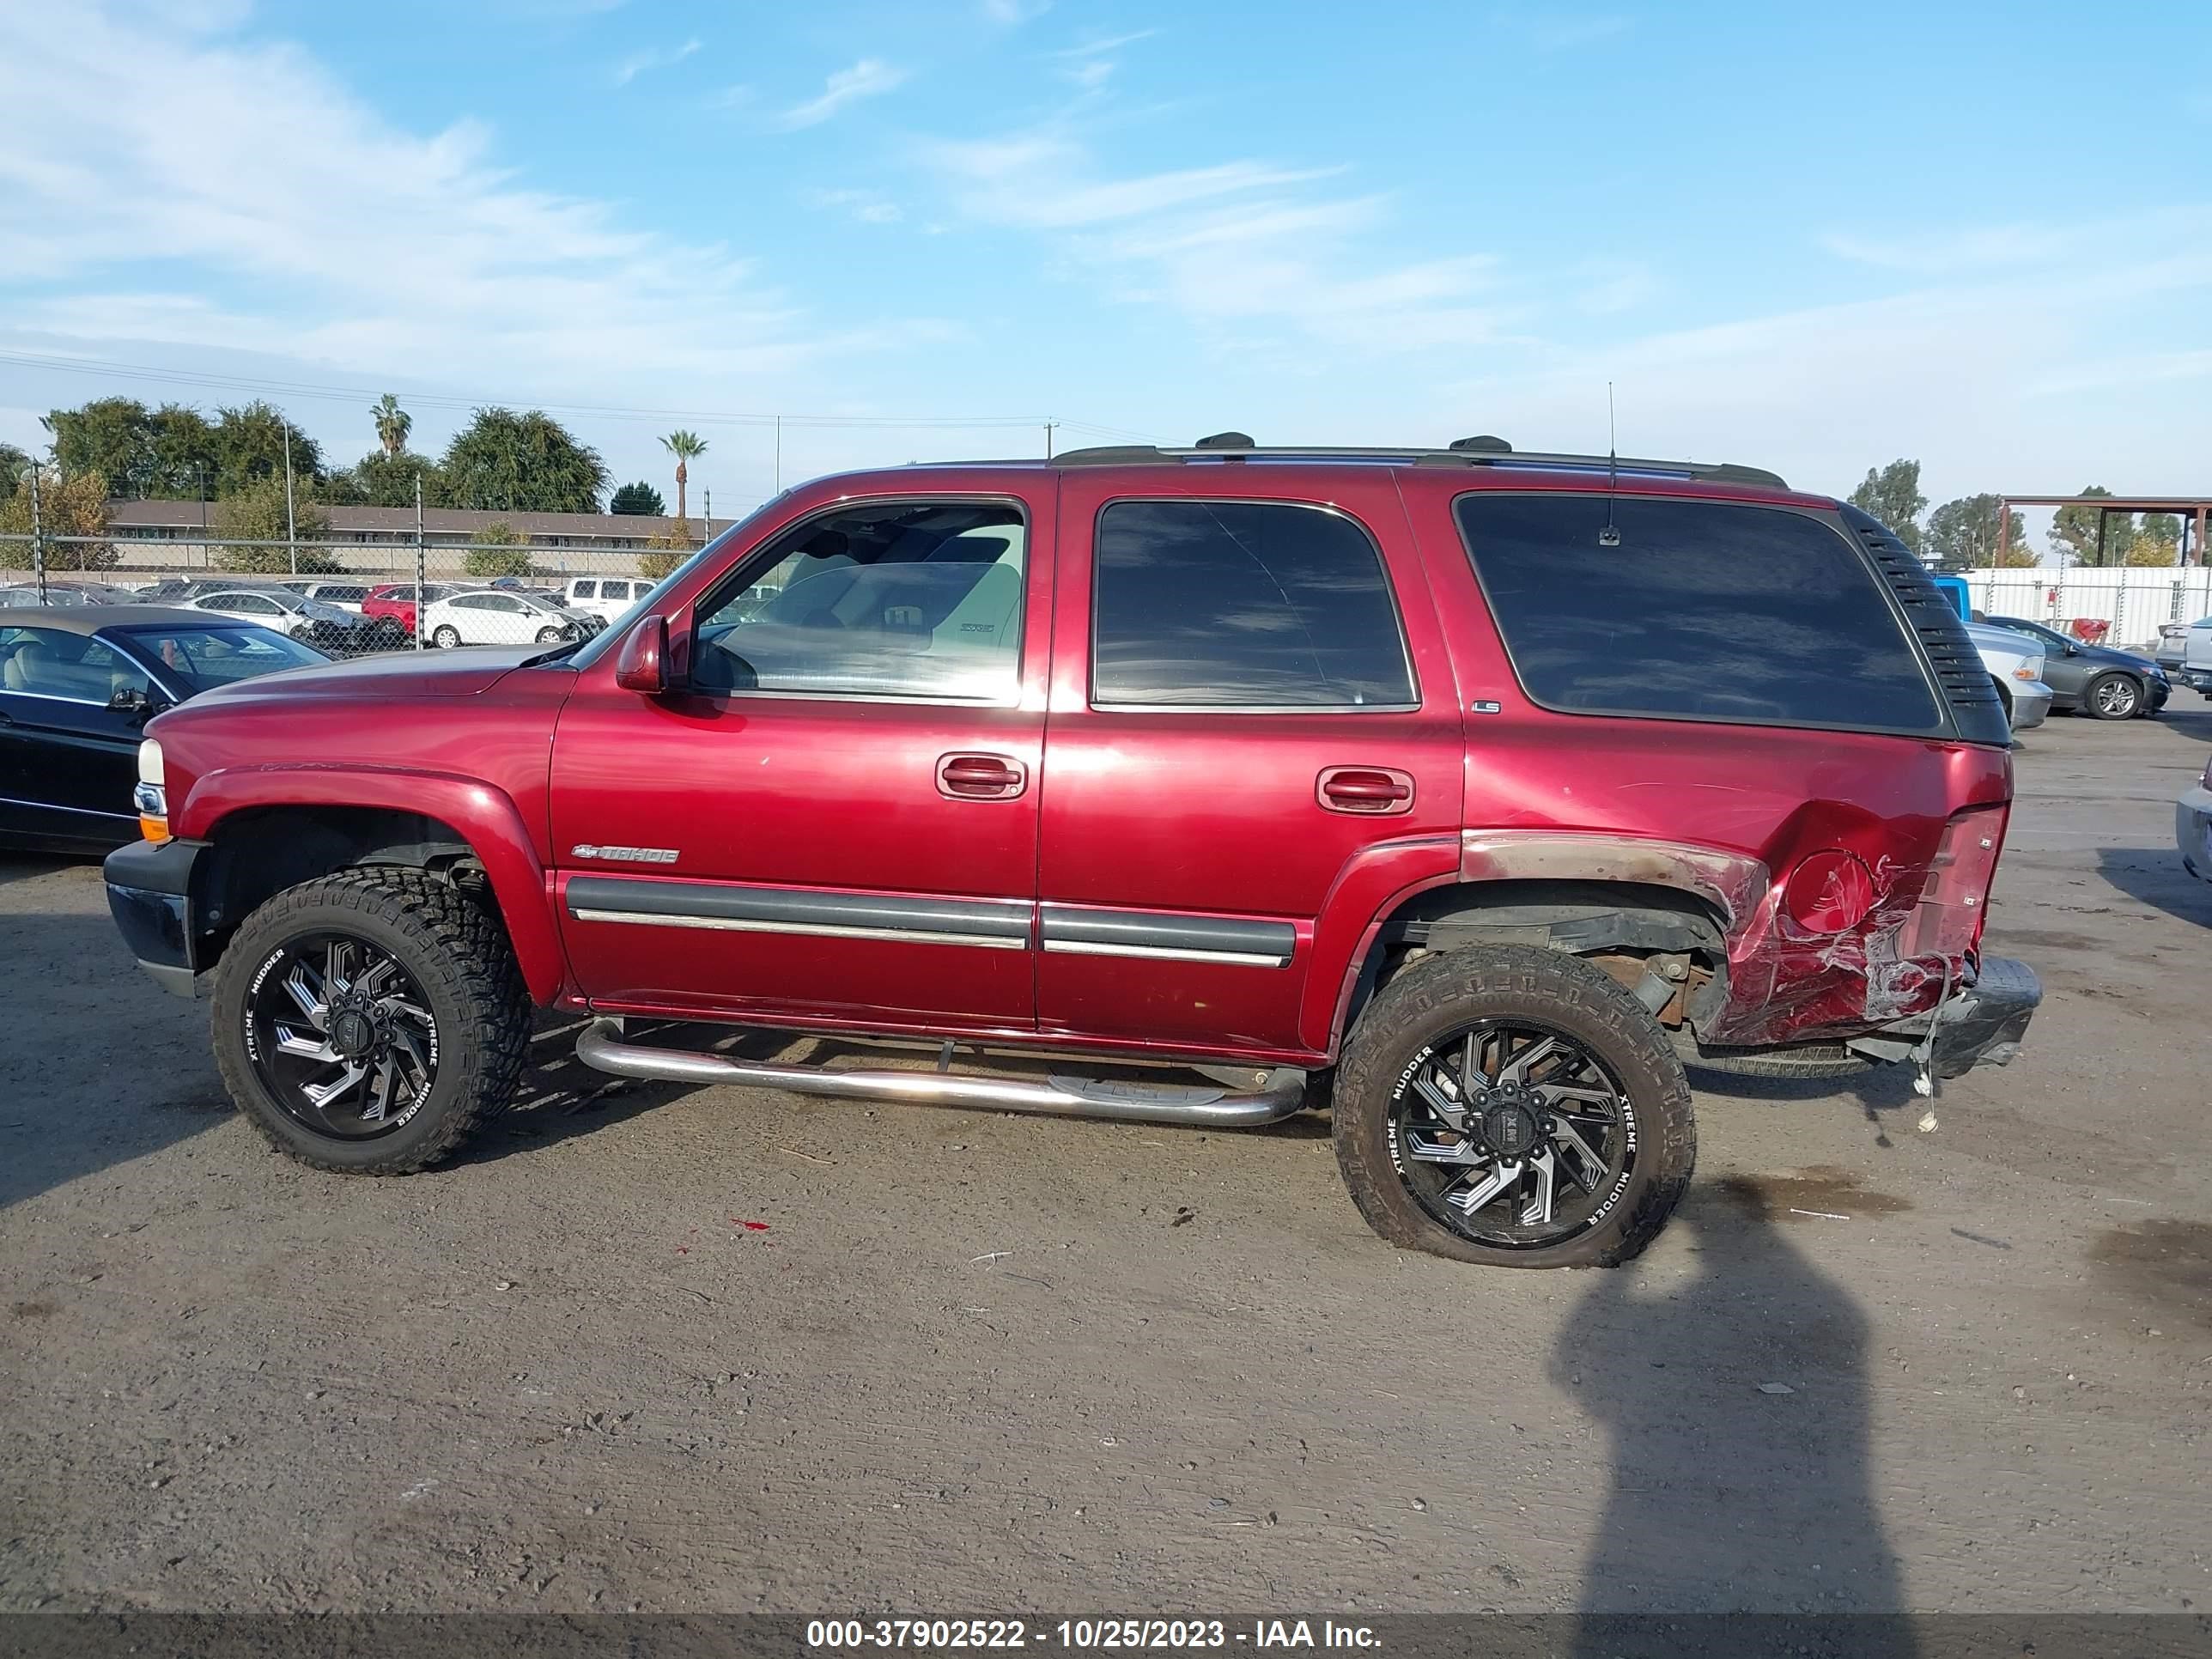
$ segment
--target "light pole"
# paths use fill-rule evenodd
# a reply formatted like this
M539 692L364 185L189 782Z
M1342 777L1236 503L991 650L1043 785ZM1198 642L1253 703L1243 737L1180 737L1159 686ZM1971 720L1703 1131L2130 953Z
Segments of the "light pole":
M38 465L34 462L24 470L29 485L32 528L32 550L34 576L40 607L48 605L46 562L44 550L40 483Z
M297 550L293 474L289 420L284 420L283 424L285 469L285 489L289 553L291 574L297 576Z

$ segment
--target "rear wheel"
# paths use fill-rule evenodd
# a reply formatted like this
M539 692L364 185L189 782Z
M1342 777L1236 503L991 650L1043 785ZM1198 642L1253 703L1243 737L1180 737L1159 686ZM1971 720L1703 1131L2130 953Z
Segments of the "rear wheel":
M432 635L433 644L441 648L452 648L461 645L461 638L457 629L450 625L441 625L434 629Z
M1404 971L1374 998L1347 1042L1334 1091L1334 1139L1341 1170L1362 1213L1380 1235L1400 1245L1477 1263L1533 1267L1616 1265L1638 1253L1662 1228L1686 1187L1694 1160L1693 1112L1683 1067L1657 1021L1612 977L1586 962L1538 947L1486 946L1436 955Z
M2110 672L2094 678L2085 690L2082 707L2097 719L2109 720L2124 720L2134 718L2143 708L2144 700L2142 684L2132 676L2120 672Z
M536 636L536 642L541 645L550 645L559 641L563 636L563 629L554 627L546 627L539 629Z
M452 1152L482 1120L502 1109L515 1088L531 1028L532 1009L503 930L488 911L447 885L415 871L352 870L281 892L252 914L233 940L216 972L211 1014L218 1066L237 1105L277 1148L317 1168L371 1174L410 1173Z

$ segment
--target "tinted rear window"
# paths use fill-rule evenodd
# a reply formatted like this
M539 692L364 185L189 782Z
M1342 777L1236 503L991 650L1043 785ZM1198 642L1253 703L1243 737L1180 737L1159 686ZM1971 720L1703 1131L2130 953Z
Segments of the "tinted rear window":
M1093 696L1101 704L1266 708L1408 706L1416 700L1394 601L1376 544L1358 523L1335 511L1296 504L1176 501L1115 502L1101 511L1097 534Z
M1620 497L1612 509L1618 545L1602 544L1609 512L1604 495L1472 495L1455 504L1462 532L1519 678L1530 697L1543 706L1571 712L1930 733L1942 728L1941 712L1917 656L1876 580L1851 544L1819 520L1787 509Z

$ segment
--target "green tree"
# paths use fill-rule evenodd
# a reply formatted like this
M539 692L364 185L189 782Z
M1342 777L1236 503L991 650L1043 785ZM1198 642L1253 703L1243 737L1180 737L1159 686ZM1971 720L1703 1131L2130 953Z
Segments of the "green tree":
M384 454L388 458L397 458L404 451L412 424L411 416L400 407L394 394L386 392L371 410L379 441Z
M2181 522L2177 514L2148 513L2141 515L2121 562L2131 567L2169 567L2179 563Z
M661 438L665 448L676 457L675 480L677 493L677 516L679 520L688 520L686 490L688 480L688 460L704 453L708 447L706 441L689 430L678 429Z
M464 560L466 574L477 578L526 577L534 574L530 555L521 545L526 539L522 533L503 521L496 521L473 532Z
M154 471L153 416L143 404L131 398L112 397L91 400L76 410L53 410L41 422L52 435L52 455L62 477L96 472L118 495L144 499Z
M40 523L46 537L104 537L107 531L106 479L99 473L88 471L65 476L52 465L40 469ZM49 570L87 571L110 568L118 562L118 555L112 543L102 541L46 544L46 562ZM18 477L0 497L0 536L28 536L33 526L29 483ZM35 568L33 550L27 540L0 540L0 568L27 570Z
M645 544L649 550L639 556L641 574L656 581L668 575L694 552L699 544L686 519L680 517L666 534L649 538Z
M2007 512L2005 544L2000 549L1997 533L1998 496L1984 493L1955 499L1936 507L1928 518L1922 551L1946 569L2032 565L2037 562L2033 551L2027 546L2024 516L2016 509Z
M624 484L614 491L609 504L611 513L618 515L659 516L665 512L665 500L656 488L648 482L641 481Z
M1915 459L1899 459L1879 469L1870 469L1863 482L1849 496L1850 501L1880 521L1916 553L1921 550L1923 537L1919 520L1929 501L1919 488L1920 464Z
M365 488L356 469L341 467L328 470L320 482L314 486L317 498L321 504L327 506L356 506L367 504L368 499Z
M220 501L214 508L211 523L218 538L274 544L214 549L216 562L225 569L260 574L293 574L295 568L292 550L286 545L287 518L284 482L280 471L276 477L259 478ZM315 500L311 488L301 487L295 478L295 517L299 544L296 567L297 574L331 574L342 568L325 550L314 544L329 532L328 516Z
M21 483L22 471L31 464L31 458L26 452L10 443L0 442L0 498L3 498Z
M392 455L380 449L368 453L352 470L366 505L410 508L415 503L416 482L421 481L423 504L428 507L449 505L445 479L437 465L428 458L409 451Z
M172 403L160 407L150 416L152 475L148 493L157 498L198 500L216 487L222 465L216 428L197 408Z
M324 470L319 446L268 402L258 400L236 408L219 408L214 437L219 471L217 495L223 497L242 493L252 485L273 477L281 484L285 474L286 434L289 432L291 467L295 483L320 479Z
M2103 543L2103 562L2112 564L2125 563L2136 531L2132 514L2105 512L2092 507L2068 505L2057 510L2049 534L2050 544L2063 563L2069 556L2074 562L2094 565L2099 562L2100 532ZM2079 494L2084 501L2111 497L2112 491L2101 485L2087 487Z
M501 512L594 512L611 478L599 455L542 411L486 408L477 410L471 424L454 437L441 461L452 506Z

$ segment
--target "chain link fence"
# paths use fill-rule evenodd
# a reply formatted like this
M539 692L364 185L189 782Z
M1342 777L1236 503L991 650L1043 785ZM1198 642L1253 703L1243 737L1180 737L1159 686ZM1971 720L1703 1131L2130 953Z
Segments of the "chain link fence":
M497 540L253 540L196 537L190 540L13 533L0 535L0 623L21 625L23 607L153 603L272 628L337 659L398 650L563 642L600 632L697 545Z

